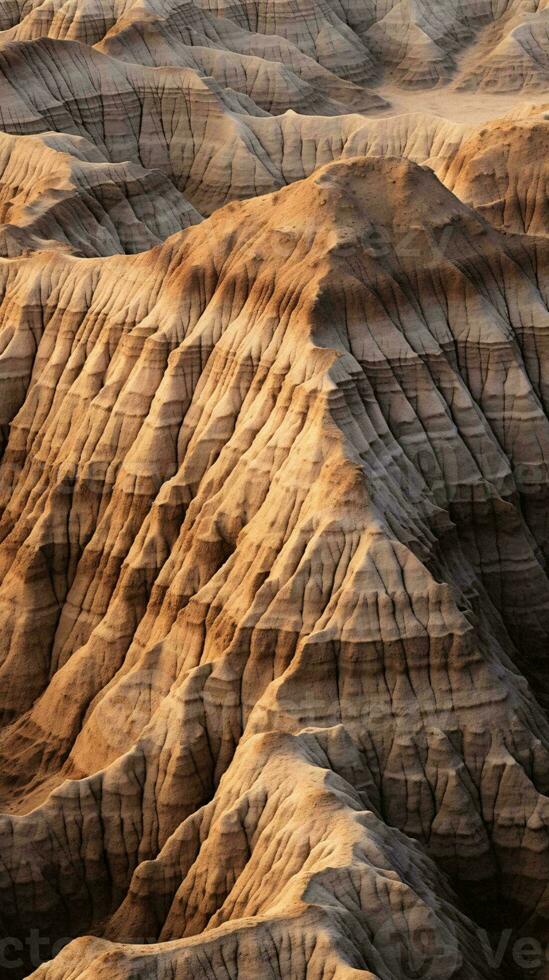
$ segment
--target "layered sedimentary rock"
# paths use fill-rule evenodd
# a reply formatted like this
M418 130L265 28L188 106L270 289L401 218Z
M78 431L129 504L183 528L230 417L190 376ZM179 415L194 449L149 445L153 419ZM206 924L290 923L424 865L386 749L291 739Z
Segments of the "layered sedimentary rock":
M549 9L544 1L531 0L526 3L511 3L506 6L502 17L486 27L473 51L467 54L462 65L459 80L460 87L494 91L530 90L546 92L549 84Z
M545 3L252 0L0 0L0 941L0 975L48 980L253 980L450 980L518 980L520 940L534 941L534 975L545 980L543 954L549 941L549 672L549 523L548 126ZM450 99L478 99L464 122L441 116L426 97L401 113L398 85L423 91L436 84Z
M146 254L82 260L54 252L2 262L5 423L12 422L2 465L2 566L3 805L19 814L2 818L2 922L7 934L24 936L33 927L54 942L89 931L99 937L71 944L37 976L356 976L402 977L406 957L425 956L438 976L491 976L478 928L508 923L544 940L549 766L545 653L549 628L547 500L546 239L500 235L442 186L432 172L406 161L358 158L332 165L265 199L232 205Z
M444 179L447 186L462 199L473 205L491 223L509 231L546 236L549 228L549 175L547 164L549 153L549 106L538 110L533 109L507 119L500 120L471 133L452 160L449 169L444 171Z
M0 133L0 253L8 257L31 251L62 246L78 255L91 256L144 251L185 227L200 221L201 217L165 175L129 162L112 164L87 140L65 134L47 134L36 137L21 137Z
M452 80L466 88L479 86L488 90L546 89L549 79L548 15L545 0L504 0L496 5L489 0L443 1L435 4L432 0L302 0L298 3L264 0L143 0L78 0L36 0L32 2L3 2L0 14L0 26L6 39L31 40L46 36L57 39L68 39L102 47L109 53L150 64L188 64L188 57L196 57L199 70L232 78L249 76L243 83L248 95L269 90L274 82L279 89L275 104L284 92L292 99L293 74L306 81L318 82L325 92L353 97L352 86L376 83L381 78L391 78L407 86L424 86ZM222 68L203 49L192 56L191 48L229 50L234 53ZM244 55L254 58L254 68L238 57Z
M53 227L52 236L73 245L80 254L106 254L117 251L139 251L231 200L263 194L306 176L328 161L358 155L402 156L431 167L465 201L485 207L486 217L515 231L529 230L517 215L524 195L529 213L532 194L539 198L534 210L545 208L545 155L548 135L545 113L538 108L500 122L474 126L456 123L423 113L409 113L376 119L353 113L324 117L289 112L273 116L244 96L188 69L153 69L122 63L74 42L37 41L0 47L0 125L6 133L21 136L48 134L52 129L64 135L61 140L46 135L45 146L61 154L55 162L40 145L4 140L3 198L7 198L7 238L14 239L12 223L24 226L23 242L38 221L36 236L42 240ZM27 205L24 188L20 193L18 156L25 155L29 193L41 197L37 210L47 209L45 220L34 211L19 218L20 202ZM518 179L525 185L508 205L505 219L493 190L507 184L509 195ZM69 201L76 197L74 230L68 230L67 190ZM36 186L46 165L51 188ZM481 180L474 179L474 168L490 166ZM5 244L4 251L11 255L15 246ZM543 216L533 230L543 229Z
M206 75L212 75L223 85L244 92L269 111L283 111L289 108L311 111L334 111L334 104L340 107L368 108L383 104L383 100L329 70L285 37L253 33L224 18L216 17L189 0L144 4L120 3L39 4L29 9L26 17L20 12L21 21L0 36L4 43L14 40L34 40L46 36L58 40L71 40L96 45L99 50L126 61L151 66L191 67Z

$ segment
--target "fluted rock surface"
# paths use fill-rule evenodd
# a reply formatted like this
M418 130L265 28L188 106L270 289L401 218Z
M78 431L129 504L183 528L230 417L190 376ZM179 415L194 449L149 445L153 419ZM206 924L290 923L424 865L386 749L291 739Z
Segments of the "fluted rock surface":
M448 170L444 169L444 179L447 186L462 199L473 205L491 223L508 231L547 236L549 229L549 171L546 163L549 158L549 105L544 109L533 109L513 117L500 120L470 134L452 160ZM440 172L441 168L435 164L435 170Z
M3 809L0 840L3 929L11 937L36 929L52 942L90 932L37 971L38 977L401 977L419 949L436 977L493 977L478 929L504 923L547 942L546 868L549 770L548 681L544 662L549 630L547 491L549 458L546 238L499 234L441 185L431 171L413 163L376 157L338 162L263 200L235 203L148 253L95 260L52 251L1 263L5 448L3 461L0 566Z
M0 150L2 181L3 253L9 255L57 241L83 255L141 251L230 201L269 192L306 176L327 162L356 155L399 156L428 166L466 202L482 208L489 221L513 231L529 231L533 213L532 231L542 234L545 226L546 189L547 113L540 106L516 111L499 121L473 125L452 122L431 113L417 112L374 117L356 113L317 116L287 111L277 116L260 108L249 97L199 74L194 68L150 68L125 63L76 42L41 40L0 45L0 130L15 137L36 136L35 141L3 138Z
M548 979L542 956L549 943L549 370L547 4L542 0L298 0L0 0L0 976L60 980L497 980ZM515 953L523 940L542 952L525 975Z
M545 0L459 0L342 0L300 0L299 4L281 0L125 0L3 0L0 10L0 39L28 41L46 36L56 39L80 41L135 62L187 65L192 57L200 70L237 83L249 95L270 102L275 88L273 104L296 108L314 100L313 90L307 94L307 82L330 96L357 100L360 87L388 77L408 86L425 86L453 81L460 86L503 91L546 88L549 81L548 9ZM232 52L223 67L211 57L215 49ZM375 96L362 92L363 105L373 104Z
M78 255L93 256L145 251L180 229L200 221L201 217L165 175L129 162L110 164L88 140L63 134L47 134L36 137L21 137L0 133L0 254L8 257L36 250L63 246Z

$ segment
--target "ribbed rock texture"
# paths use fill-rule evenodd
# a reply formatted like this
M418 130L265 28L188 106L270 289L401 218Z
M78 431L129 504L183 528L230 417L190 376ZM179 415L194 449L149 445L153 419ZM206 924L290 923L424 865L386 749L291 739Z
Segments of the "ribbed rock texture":
M549 930L549 422L548 10L544 2L309 0L0 0L0 977L78 980L548 980ZM479 99L463 118L433 110L441 85L451 107ZM411 87L419 93L414 111L401 112L399 99Z

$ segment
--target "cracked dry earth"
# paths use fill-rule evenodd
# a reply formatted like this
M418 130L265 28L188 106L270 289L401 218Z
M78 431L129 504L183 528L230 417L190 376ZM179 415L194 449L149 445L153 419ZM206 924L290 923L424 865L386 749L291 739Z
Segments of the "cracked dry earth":
M540 0L0 0L0 977L4 980L509 980L549 978L549 448L549 4Z

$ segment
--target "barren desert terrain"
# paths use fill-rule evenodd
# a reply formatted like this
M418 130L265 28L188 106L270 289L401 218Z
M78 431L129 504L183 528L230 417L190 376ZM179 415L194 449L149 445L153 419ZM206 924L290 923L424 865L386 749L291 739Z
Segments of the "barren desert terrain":
M549 0L0 0L0 979L64 980L549 980Z

